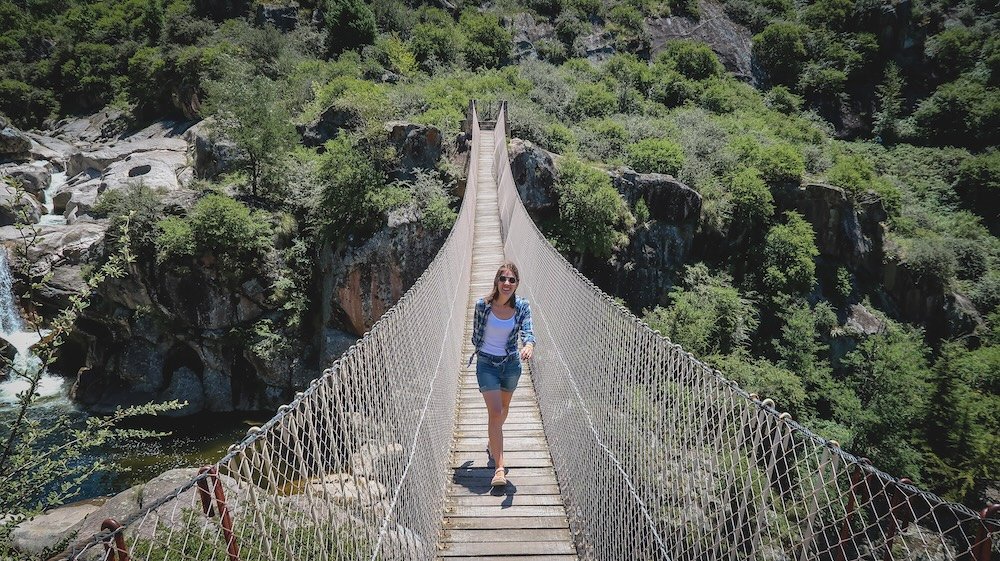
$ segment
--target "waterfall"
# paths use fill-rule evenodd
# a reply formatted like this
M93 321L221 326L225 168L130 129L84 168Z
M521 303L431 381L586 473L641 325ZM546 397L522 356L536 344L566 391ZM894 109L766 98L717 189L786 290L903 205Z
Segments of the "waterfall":
M0 329L4 335L9 335L23 330L23 326L21 318L15 302L13 291L13 280L7 260L7 256L6 251L0 250Z

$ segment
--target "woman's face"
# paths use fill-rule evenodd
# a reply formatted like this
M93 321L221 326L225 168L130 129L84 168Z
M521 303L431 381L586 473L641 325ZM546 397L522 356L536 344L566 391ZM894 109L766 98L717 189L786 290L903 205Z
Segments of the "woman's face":
M508 300L514 292L517 286L518 280L514 273L509 269L506 268L501 270L496 281L499 294Z

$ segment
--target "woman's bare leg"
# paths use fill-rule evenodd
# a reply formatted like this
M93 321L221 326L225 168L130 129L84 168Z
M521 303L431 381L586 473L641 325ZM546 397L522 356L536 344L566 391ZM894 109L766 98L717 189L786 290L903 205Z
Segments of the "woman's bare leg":
M503 452L503 436L502 427L506 417L507 409L504 405L503 391L499 390L491 390L482 392L483 397L488 411L488 444L490 452L495 462L495 466L499 469L504 467ZM509 398L505 401L509 404Z
M509 413L510 405L513 396L513 392L501 391L502 412L501 427L505 422Z

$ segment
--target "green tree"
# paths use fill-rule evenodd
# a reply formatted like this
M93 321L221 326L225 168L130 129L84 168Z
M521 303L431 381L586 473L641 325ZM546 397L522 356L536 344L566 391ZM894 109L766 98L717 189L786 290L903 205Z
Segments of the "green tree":
M658 54L654 63L675 70L687 79L694 80L703 80L713 77L723 76L726 71L711 48L706 43L688 40L672 40L665 43L662 51Z
M852 425L855 431L853 452L871 458L880 468L900 477L908 477L916 481L922 477L925 463L921 450L923 445L922 429L932 388L930 382L932 374L927 358L928 352L920 333L891 322L885 332L868 337L842 360L847 369L846 381L860 399L862 410Z
M319 174L321 184L314 207L315 211L312 221L328 239L341 241L350 233L362 231L370 226L377 209L372 199L386 183L386 174L377 164L376 156L367 145L357 138L344 134L324 144L326 152L320 157Z
M485 13L480 13L472 9L466 9L460 17L459 26L466 38L462 49L466 63L470 69L487 68L494 68L498 67L509 58L512 42L512 33L500 25L499 19L496 15Z
M759 325L757 309L753 301L733 287L731 278L724 274L713 275L703 263L685 267L683 287L676 287L670 291L671 305L646 312L643 319L654 329L697 356L724 355L746 350Z
M373 43L377 32L377 28L375 15L369 4L361 0L323 0L323 14L327 32L327 50L329 55L335 55L347 50L356 48Z
M964 78L942 85L929 97L921 101L913 116L919 132L918 140L924 143L938 145L950 145L978 149L994 144L996 140L995 133L1000 127L1000 96L997 88L986 86L980 82Z
M760 171L752 167L747 167L735 174L731 181L729 190L733 204L733 216L736 221L742 224L766 224L774 214L774 201L772 193L762 178Z
M995 217L1000 215L1000 151L994 150L982 154L974 155L962 161L959 166L954 188L970 208L984 217Z
M970 350L955 342L943 345L941 354L934 366L933 392L928 401L927 424L923 429L933 454L929 478L947 497L957 501L977 501L986 486L1000 478L1000 462L995 453L1000 443L1000 346L992 345Z
M784 22L777 22L769 25L760 33L753 37L753 43L752 52L771 79L772 83L793 86L797 84L799 74L807 59L806 40L809 31L807 27L799 24Z
M785 224L775 225L767 234L763 251L763 284L768 294L802 294L811 291L816 282L815 271L815 258L820 254L815 244L815 235L811 225L797 212L789 211L785 213Z
M442 10L434 8L425 8L421 13L422 21L414 27L410 40L412 50L418 62L425 69L431 69L435 63L447 65L456 63L461 52L461 37L451 17Z
M899 138L899 120L902 116L903 104L903 91L905 84L897 64L890 62L886 66L883 82L876 87L877 101L877 109L874 116L873 133L880 138L883 144L892 144Z
M567 157L561 160L558 166L558 176L556 187L559 198L559 218L562 226L557 235L560 241L578 256L577 265L581 264L584 256L608 257L615 247L624 244L627 240L626 232L634 223L634 219L620 195L612 186L610 177L605 172L574 158Z
M250 176L250 191L253 196L257 196L261 188L295 141L295 131L282 95L282 88L279 83L261 75L251 75L235 61L229 61L235 68L220 79L206 82L205 87L207 94L206 109L213 117L212 130L235 144L243 157L245 166Z

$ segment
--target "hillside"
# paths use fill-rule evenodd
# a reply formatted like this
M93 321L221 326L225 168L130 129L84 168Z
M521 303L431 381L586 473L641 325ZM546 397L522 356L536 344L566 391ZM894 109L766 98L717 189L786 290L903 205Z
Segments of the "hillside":
M996 6L988 2L820 0L816 2L535 0L473 3L333 0L282 5L237 2L24 0L0 5L0 110L11 122L10 134L106 148L166 119L190 134L180 149L207 158L167 190L125 180L114 188L92 186L93 200L74 215L113 233L88 254L94 262L115 251L114 229L130 211L138 286L112 289L77 328L61 361L78 382L77 398L101 411L119 399L172 395L171 382L211 373L229 381L233 393L216 399L231 408L271 406L303 384L350 336L358 336L417 276L454 220L464 146L460 128L469 99L509 101L521 194L545 234L571 262L667 336L811 427L897 476L973 506L998 499L1000 427L1000 157L998 151L1000 58ZM13 141L2 146L5 176L23 177L24 161L40 157ZM212 303L186 301L185 286L212 286ZM41 305L43 315L59 307L55 296ZM89 129L73 124L101 110ZM67 147L49 160L52 167L74 150Z

